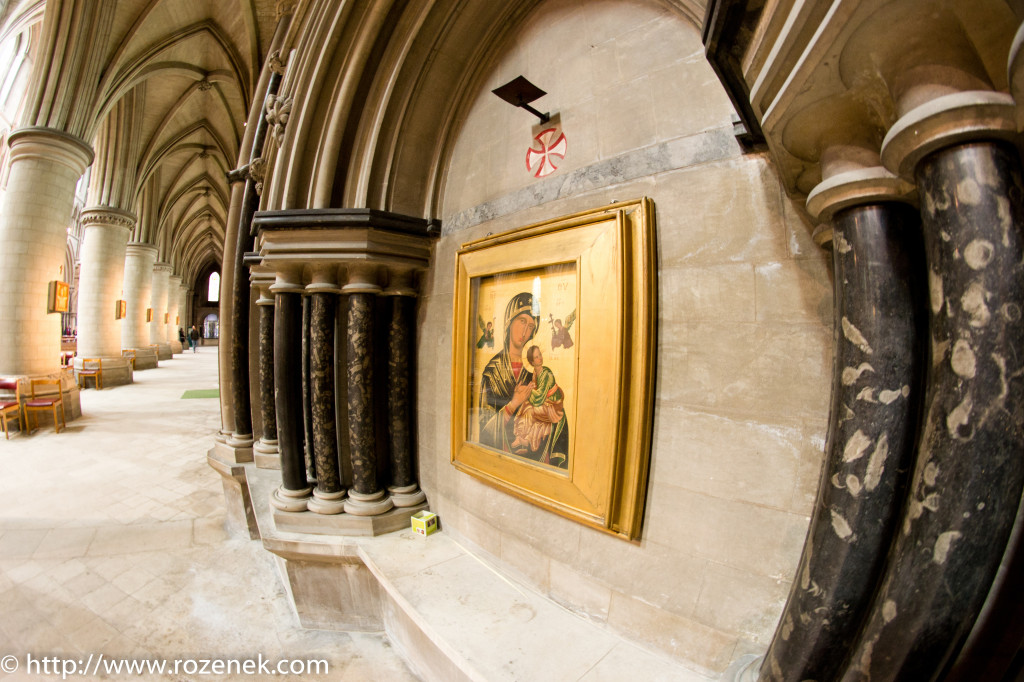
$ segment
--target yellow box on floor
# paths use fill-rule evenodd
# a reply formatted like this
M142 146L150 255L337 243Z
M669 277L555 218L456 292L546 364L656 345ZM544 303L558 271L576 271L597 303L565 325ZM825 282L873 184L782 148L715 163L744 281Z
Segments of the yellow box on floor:
M415 514L411 517L411 522L412 530L416 533L424 536L428 536L436 531L438 527L438 518L435 513L428 511L422 511Z

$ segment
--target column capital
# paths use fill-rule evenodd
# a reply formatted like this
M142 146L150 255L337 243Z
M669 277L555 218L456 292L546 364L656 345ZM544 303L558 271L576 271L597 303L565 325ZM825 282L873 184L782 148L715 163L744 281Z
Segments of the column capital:
M182 279L182 275L172 274L168 278L170 286L180 286Z
M320 263L312 266L311 271L311 282L305 286L306 293L342 293L338 285L337 266L333 264Z
M160 261L156 261L153 266L154 272L166 273L170 273L174 270L170 263Z
M135 228L137 219L134 213L108 206L91 206L85 208L81 214L81 222L85 229L93 225L125 228L129 233Z
M921 159L938 149L977 140L999 140L1014 141L1017 135L1015 103L1010 95L992 91L976 90L943 95L919 105L908 111L892 125L883 142L881 155L883 166L902 178L913 181L914 170Z
M269 290L274 293L304 293L305 288L302 282L302 274L301 267L295 266L287 266L278 268L275 273L276 277L274 283L269 286Z
M41 127L28 127L15 130L8 136L8 144L10 148L10 159L12 163L16 160L35 157L60 162L80 176L93 161L94 153L89 145L78 137L56 129Z
M359 293L366 293L377 294L383 290L378 283L378 268L369 264L352 264L347 267L347 283L342 287L341 291L346 294Z
M412 268L394 267L388 267L389 281L386 289L382 292L381 296L400 296L415 297L417 292L414 286L414 280L415 272Z
M126 247L128 256L140 256L151 255L155 258L157 251L156 245L154 245L142 242L129 242Z

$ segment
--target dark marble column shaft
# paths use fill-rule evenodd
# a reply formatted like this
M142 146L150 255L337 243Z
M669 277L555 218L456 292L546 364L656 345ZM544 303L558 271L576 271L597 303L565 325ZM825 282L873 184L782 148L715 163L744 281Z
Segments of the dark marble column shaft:
M277 430L274 379L274 305L259 305L259 369L261 408L261 415L263 427L263 439L267 441L277 441Z
M980 141L940 150L922 159L915 171L919 190L930 294L931 365L928 370L925 412L908 501L883 582L842 679L847 682L866 680L941 680L971 630L997 572L1016 513L1024 479L1024 389L1022 309L1024 305L1024 269L1022 184L1019 157L1012 147Z
M374 438L373 390L373 309L376 297L373 293L350 293L347 326L347 350L348 424L350 452L353 475L352 489L363 495L370 495L379 491L376 474L377 465Z
M835 680L870 603L881 574L892 535L899 522L914 445L923 384L926 319L918 214L912 207L898 203L880 203L840 210L833 219L834 307L834 366L830 424L818 494L798 572L777 630L761 668L760 681Z
M388 352L388 420L391 486L397 488L407 487L416 483L411 449L410 398L411 315L416 300L408 296L396 295L390 298L392 312L389 327Z
M232 378L231 391L234 419L234 438L241 440L252 438L252 423L249 376L249 320L251 287L244 261L245 254L252 247L253 241L250 235L250 226L255 202L259 202L251 178L246 183L243 195L241 216L237 242L234 246L234 279L232 289L232 311L230 344L225 350L229 353Z
M301 348L301 293L277 292L275 298L274 355L274 378L276 415L283 487L288 490L296 491L306 489L308 485L303 455L301 379L299 363Z
M313 451L317 475L316 493L334 494L342 491L337 445L337 429L335 417L334 339L335 335L336 294L318 292L310 295L310 378L313 437Z
M313 455L313 421L311 395L310 366L311 347L310 338L311 312L311 302L309 296L302 296L301 347L301 358L300 362L303 448L303 456L308 479L314 483L317 479L317 475L315 459Z

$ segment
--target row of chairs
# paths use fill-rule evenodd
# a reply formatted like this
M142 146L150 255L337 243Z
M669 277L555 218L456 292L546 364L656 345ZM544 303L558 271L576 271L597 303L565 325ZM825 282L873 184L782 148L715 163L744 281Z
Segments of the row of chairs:
M28 416L33 414L36 428L38 427L38 411L52 411L55 429L58 434L61 426L57 419L57 408L60 407L61 420L66 428L66 417L60 379L30 379L30 396L21 405L20 384L18 378L0 378L0 391L13 391L13 396L0 398L0 417L5 435L5 439L9 439L9 420L12 415L17 417L19 430L23 430L28 424ZM48 391L45 386L53 386L53 392Z
M28 423L28 415L43 410L52 410L56 433L61 429L57 421L57 407L60 407L62 419L66 427L66 419L59 379L33 379L30 383L31 396L25 401L24 410L25 427ZM20 395L20 381L15 378L0 378L0 391L11 391L13 395L0 397L0 418L6 439L9 439L9 420L11 416L16 416L19 429L22 429L22 411ZM84 358L78 374L78 386L84 389L89 378L93 379L95 389L102 389L102 358ZM124 349L121 355L129 360L133 370L136 358L134 349ZM37 395L37 387L49 384L55 385L56 390L54 395L47 392ZM62 366L69 365L74 356L74 352L62 353ZM38 428L38 415L34 420Z

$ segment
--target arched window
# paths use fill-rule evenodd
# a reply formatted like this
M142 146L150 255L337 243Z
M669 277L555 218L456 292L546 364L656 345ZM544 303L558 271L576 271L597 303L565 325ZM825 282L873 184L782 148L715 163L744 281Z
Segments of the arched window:
M219 296L220 276L218 272L215 271L210 274L208 285L208 296L207 300L211 302L219 302Z

